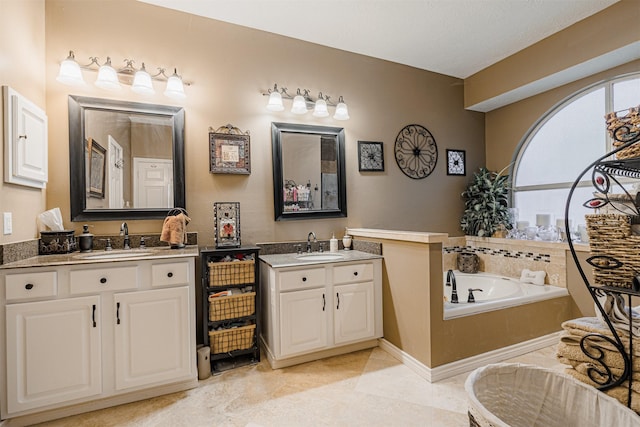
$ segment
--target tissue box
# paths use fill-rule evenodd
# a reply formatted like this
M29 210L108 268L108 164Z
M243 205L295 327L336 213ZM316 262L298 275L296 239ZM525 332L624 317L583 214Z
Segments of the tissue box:
M55 254L64 254L76 251L77 246L74 234L75 230L62 230L60 231L43 231L40 233L39 252L40 255Z

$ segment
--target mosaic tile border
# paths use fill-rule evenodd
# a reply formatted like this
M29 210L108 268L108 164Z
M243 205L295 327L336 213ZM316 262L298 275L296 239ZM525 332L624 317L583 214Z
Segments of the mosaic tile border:
M448 247L443 247L443 253L447 254L450 253L454 253L467 252L492 256L499 256L507 258L525 259L526 260L538 261L550 263L551 261L551 255L549 254L520 251L511 251L504 249L494 249L485 247L465 246L450 246Z

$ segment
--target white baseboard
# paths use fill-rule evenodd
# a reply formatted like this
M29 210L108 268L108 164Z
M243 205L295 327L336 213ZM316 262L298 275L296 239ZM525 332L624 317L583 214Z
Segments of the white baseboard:
M379 347L385 351L429 382L435 382L463 373L468 372L491 363L498 363L534 351L559 343L560 331L520 343L481 354L433 368L427 366L383 338L379 340Z

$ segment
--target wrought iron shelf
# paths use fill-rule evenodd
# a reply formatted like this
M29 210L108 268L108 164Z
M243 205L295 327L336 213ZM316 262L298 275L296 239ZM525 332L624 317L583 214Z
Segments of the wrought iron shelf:
M592 333L587 335L581 339L580 344L583 353L592 360L593 367L588 368L588 376L602 392L621 385L627 380L627 406L631 408L633 375L633 319L631 315L628 327L628 341L626 347L618 331L610 320L599 299L604 294L616 296L627 295L627 306L631 308L632 296L640 296L640 290L634 289L639 286L634 282L630 288L600 285L592 285L583 268L571 239L568 243L572 257L580 275L596 306L612 335L607 335ZM578 177L570 189L565 208L565 217L569 217L572 196L579 183L588 172L592 170L592 184L602 196L584 203L583 206L591 208L601 208L612 201L609 197L612 182L622 187L616 177L620 177L640 179L640 157L618 160L605 160L615 154L635 144L640 143L640 132L631 133L629 125L624 125L612 132L616 141L617 148L601 157L589 165ZM605 354L602 345L606 343L608 347L613 346L622 358L624 366L622 374L618 375L613 374L610 367L604 362ZM612 269L621 267L622 263L612 257L607 257L612 262L605 266L600 266L595 263L588 262L593 268ZM636 201L623 187L622 191L630 205L634 206L637 212L640 208ZM566 229L567 235L570 235L567 221ZM628 216L629 212L619 211ZM617 209L615 205L610 205Z

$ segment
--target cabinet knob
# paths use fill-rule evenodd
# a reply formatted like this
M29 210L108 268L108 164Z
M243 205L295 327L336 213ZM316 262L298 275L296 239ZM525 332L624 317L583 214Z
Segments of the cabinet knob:
M101 278L100 279L100 283L103 284L107 282L107 278L103 277Z
M307 278L306 277L302 277L302 281L305 282L306 282Z
M354 276L358 276L358 272L356 271L352 274L354 274Z
M25 289L30 290L35 286L31 283L29 283L25 285Z
M168 272L167 275L167 277L171 278L172 276L173 278L173 273L172 272Z

